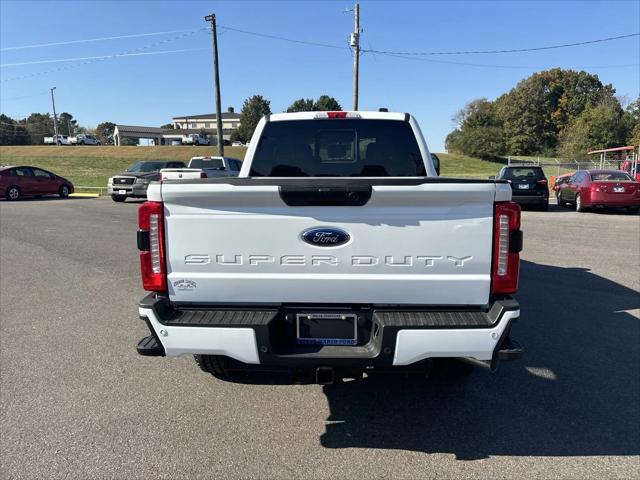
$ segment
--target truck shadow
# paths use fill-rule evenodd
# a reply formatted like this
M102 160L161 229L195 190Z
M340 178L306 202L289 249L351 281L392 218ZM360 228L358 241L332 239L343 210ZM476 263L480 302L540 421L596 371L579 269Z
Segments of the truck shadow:
M326 448L374 448L407 450L431 453L452 453L462 460L482 459L494 455L541 456L640 455L640 320L626 311L640 308L640 295L633 290L579 268L562 268L523 261L519 299L522 307L522 317L512 332L526 347L524 358L518 362L503 364L497 374L477 370L462 383L449 383L370 377L356 383L323 386L331 412L320 442Z

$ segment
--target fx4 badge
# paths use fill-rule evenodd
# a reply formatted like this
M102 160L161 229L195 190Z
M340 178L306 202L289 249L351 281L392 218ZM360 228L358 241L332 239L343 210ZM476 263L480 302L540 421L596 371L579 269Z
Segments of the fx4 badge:
M174 282L173 283L174 288L179 291L191 291L196 289L197 288L197 284L195 281L182 279Z

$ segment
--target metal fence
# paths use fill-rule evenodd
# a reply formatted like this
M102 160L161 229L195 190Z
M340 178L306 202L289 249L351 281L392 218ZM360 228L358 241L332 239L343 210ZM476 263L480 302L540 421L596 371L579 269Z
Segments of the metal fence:
M597 161L577 161L553 159L548 158L524 159L508 156L507 165L517 164L520 165L532 165L541 166L548 173L554 174L558 176L564 173L580 170L584 170L600 168L607 169L618 169L620 160L607 160L603 162Z

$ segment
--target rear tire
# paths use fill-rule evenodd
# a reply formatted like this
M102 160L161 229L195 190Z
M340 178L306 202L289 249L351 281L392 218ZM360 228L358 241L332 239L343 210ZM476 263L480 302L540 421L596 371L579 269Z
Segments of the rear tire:
M630 214L638 214L639 210L640 212L640 207L636 206L632 206L634 207L627 207L627 212Z
M540 205L540 210L546 212L547 210L548 212L549 206L548 200L547 202Z
M454 358L438 358L434 360L432 369L429 377L439 380L450 380L448 381L462 380L469 376L474 371L474 366L461 360Z
M586 211L586 207L582 204L582 200L581 199L580 194L577 194L575 200L575 208L576 212L584 212Z
M119 203L123 202L126 200L126 196L117 195L113 194L115 195L111 195L112 200Z
M59 194L60 198L65 199L69 197L70 191L69 187L66 185L62 185L59 190Z
M228 367L229 360L228 357L216 355L194 355L194 359L199 368L204 372L210 374L216 378L221 379L227 379L231 376Z
M20 198L21 194L20 188L16 186L12 186L6 189L6 196L7 200L14 201L18 200Z

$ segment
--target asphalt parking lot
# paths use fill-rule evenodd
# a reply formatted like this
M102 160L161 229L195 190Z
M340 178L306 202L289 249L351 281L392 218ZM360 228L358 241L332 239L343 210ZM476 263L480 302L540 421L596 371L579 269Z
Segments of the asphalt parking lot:
M332 386L223 383L199 371L190 356L171 359L139 357L133 346L148 331L137 317L137 301L142 297L135 240L136 203L117 204L102 198L86 200L26 200L14 203L0 202L0 323L1 478L208 478L213 477L396 478L459 477L492 478L627 478L640 476L640 216L617 213L579 213L554 207L548 212L523 212L525 240L519 295L523 315L513 334L527 349L523 360L502 365L497 375L478 370L462 385L432 381L372 380Z

